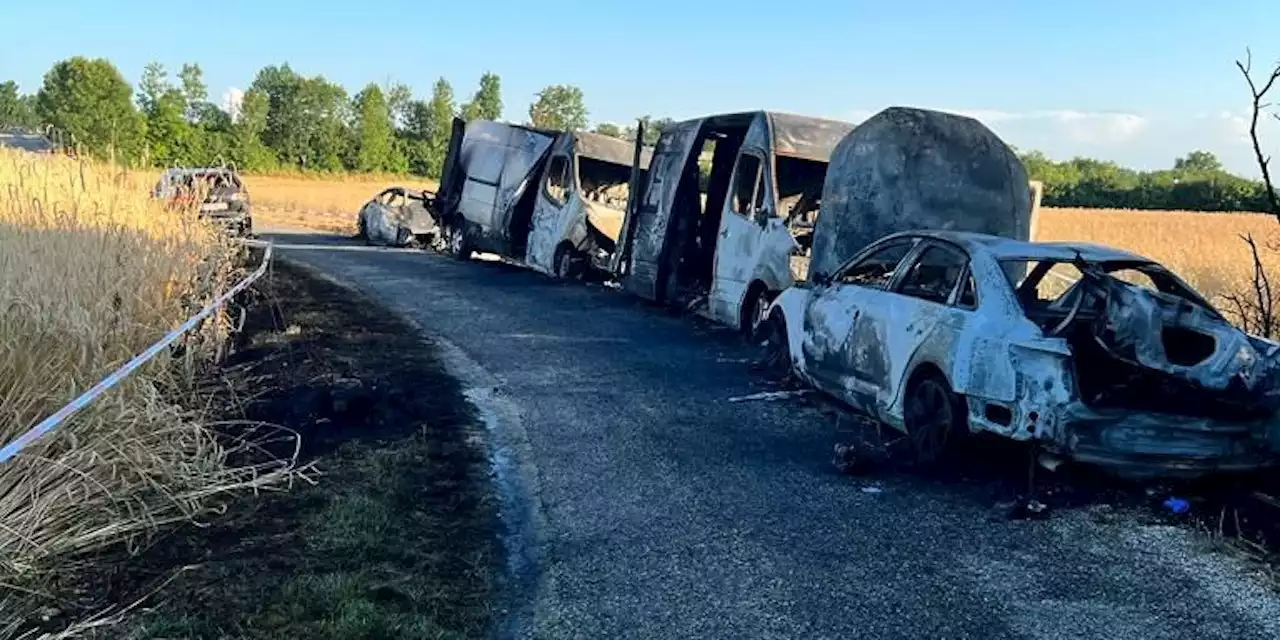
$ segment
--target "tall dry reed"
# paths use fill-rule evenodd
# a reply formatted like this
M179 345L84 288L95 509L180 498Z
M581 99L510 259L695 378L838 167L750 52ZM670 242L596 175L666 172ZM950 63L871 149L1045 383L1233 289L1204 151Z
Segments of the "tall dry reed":
M0 148L0 440L8 442L154 342L225 288L239 275L235 246L188 213L171 211L148 198L148 185L109 166L57 156L37 156ZM184 356L163 355L15 459L0 466L0 585L25 585L75 554L133 540L169 523L200 515L212 493L274 481L287 469L284 462L248 467L229 467L227 446L197 416L174 402L173 393L184 389L226 336L222 323L209 323L186 344ZM31 597L0 590L0 631L17 623Z

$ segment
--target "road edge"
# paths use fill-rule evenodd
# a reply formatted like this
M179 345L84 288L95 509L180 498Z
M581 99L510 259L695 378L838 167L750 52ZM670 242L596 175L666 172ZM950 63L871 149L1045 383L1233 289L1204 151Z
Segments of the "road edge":
M417 331L421 340L438 347L448 373L460 382L464 395L476 410L490 437L486 439L487 456L496 495L499 501L500 535L504 557L494 628L490 637L503 640L528 637L534 622L535 610L546 554L546 524L539 488L539 470L533 462L531 447L518 407L502 393L502 380L487 370L453 342L430 331L409 314L384 302L381 306ZM365 294L357 285L328 273L304 260L278 255L277 259L285 261L312 276L348 290Z

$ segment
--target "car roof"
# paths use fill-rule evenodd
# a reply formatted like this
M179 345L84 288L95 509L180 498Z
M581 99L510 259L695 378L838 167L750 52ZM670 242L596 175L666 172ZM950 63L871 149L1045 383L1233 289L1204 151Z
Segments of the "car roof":
M949 242L972 252L983 252L998 260L1058 260L1069 261L1078 257L1093 262L1128 262L1155 263L1152 259L1117 248L1086 242L1035 242L1018 240L980 233L944 230L925 230L896 233L885 238L917 236Z

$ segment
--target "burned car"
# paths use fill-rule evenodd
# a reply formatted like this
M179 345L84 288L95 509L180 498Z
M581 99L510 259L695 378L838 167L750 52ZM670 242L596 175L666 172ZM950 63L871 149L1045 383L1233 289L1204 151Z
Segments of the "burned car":
M922 231L891 234L809 284L784 291L770 308L770 353L815 387L905 433L920 461L936 460L956 438L974 430L1039 444L1047 455L1103 466L1126 475L1194 476L1211 472L1252 470L1273 464L1280 440L1275 413L1280 406L1280 345L1237 330L1199 294L1175 274L1150 259L1113 248L1080 243L1037 243L956 231Z
M650 149L616 138L588 132L565 132L556 137L542 171L534 206L524 262L534 270L560 278L578 277L589 271L608 272L625 216L634 164L638 176L643 176L650 160Z
M630 142L593 133L553 131L489 121L466 122L456 119L439 194L439 216L450 255L463 259L478 251L493 253L552 276L569 277L583 273L587 268L607 269L623 219L635 163L642 173L649 162L647 150L634 148Z
M201 219L207 219L235 235L246 237L252 235L252 222L251 203L247 189L238 174L232 169L220 167L218 168L170 169L164 172L152 192L153 197L165 200L170 206L183 209L194 208Z
M716 321L755 335L767 303L780 291L805 277L810 246L832 150L854 126L848 123L776 112L761 111L715 115L664 126L647 176L637 180L637 194L633 196L611 269L625 290L654 301L689 308Z
M372 245L402 247L414 243L429 245L436 241L438 234L438 226L434 215L435 193L396 186L385 189L361 207L357 219L357 237Z

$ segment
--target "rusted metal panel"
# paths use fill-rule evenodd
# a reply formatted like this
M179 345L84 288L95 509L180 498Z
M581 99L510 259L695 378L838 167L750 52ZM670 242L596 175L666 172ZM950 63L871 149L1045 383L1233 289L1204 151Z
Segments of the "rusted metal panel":
M671 125L664 129L654 150L642 198L634 207L634 223L628 222L633 228L629 231L628 266L622 284L629 291L647 299L660 300L662 295L662 280L665 276L664 261L668 258L666 250L670 233L669 227L681 179L687 171L696 170L696 163L689 161L704 120L691 120Z
M769 127L772 131L774 151L779 155L789 156L823 162L827 162L841 140L855 128L852 123L777 112L764 112L763 114L769 121Z
M854 128L837 146L832 155L822 198L822 209L814 235L811 273L831 273L864 246L892 232L920 229L965 230L1024 240L1029 239L1032 195L1024 167L1009 147L980 122L963 116L919 109L892 107L881 112Z
M577 155L619 165L632 166L634 149L631 141L589 132L575 132L570 134L573 138L574 149ZM643 147L640 160L640 169L647 169L652 157L652 149L648 147Z
M522 245L525 239L521 235L528 233L528 221L518 219L522 212L516 210L530 185L536 184L538 171L555 138L552 134L530 128L488 121L475 121L468 124L458 152L455 179L459 181L457 203L453 213L465 221L475 249L508 255L512 247Z

